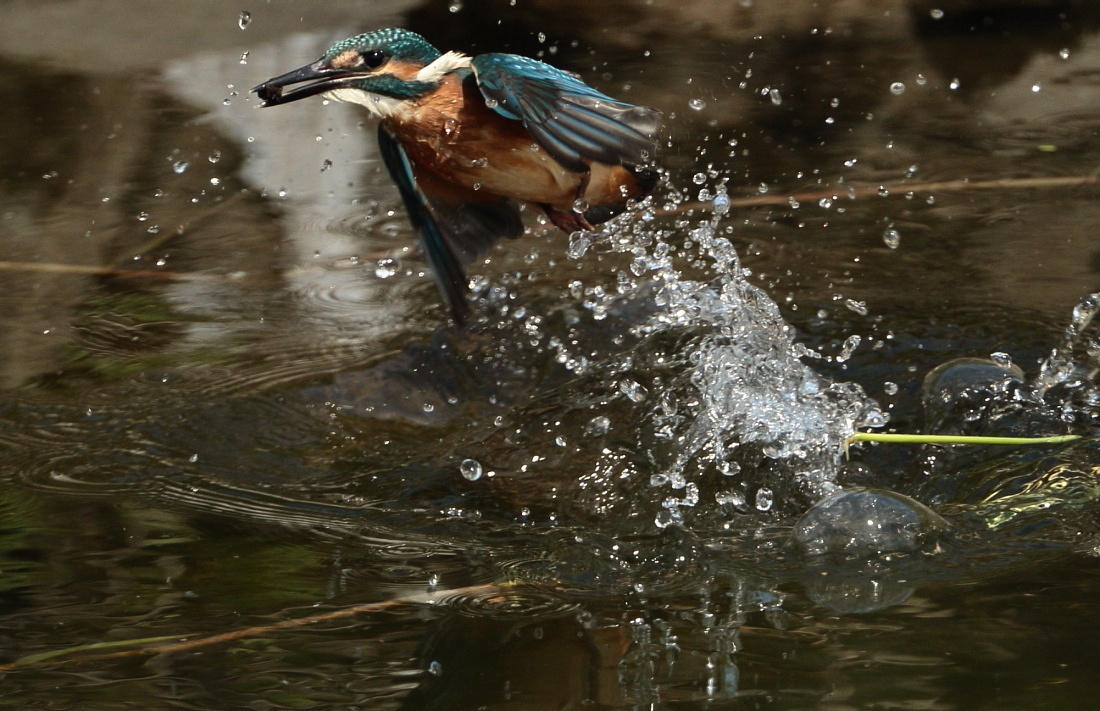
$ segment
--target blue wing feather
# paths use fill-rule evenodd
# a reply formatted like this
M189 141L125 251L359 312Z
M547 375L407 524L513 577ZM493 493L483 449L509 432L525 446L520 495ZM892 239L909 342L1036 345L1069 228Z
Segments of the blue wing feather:
M650 160L656 147L656 138L660 123L660 113L651 108L632 105L607 96L560 70L537 60L511 54L485 54L472 58L471 64L480 90L488 106L505 118L522 121L540 146L564 166L575 171L587 170L587 161L609 164L644 164Z
M378 135L380 151L387 169L398 188L413 226L419 234L423 250L430 264L432 271L456 322L462 323L468 312L468 305L466 301L467 282L463 266L458 257L450 247L432 214L425 195L417 188L411 164L402 146L384 125L380 123Z
M412 224L419 236L423 251L429 262L434 277L457 323L462 324L470 311L466 296L468 288L465 266L484 254L502 237L515 238L523 232L523 225L517 207L512 201L503 198L475 201L452 186L445 185L425 174L419 181L409 157L398 140L384 124L380 124L378 135L380 151L388 171L398 188Z

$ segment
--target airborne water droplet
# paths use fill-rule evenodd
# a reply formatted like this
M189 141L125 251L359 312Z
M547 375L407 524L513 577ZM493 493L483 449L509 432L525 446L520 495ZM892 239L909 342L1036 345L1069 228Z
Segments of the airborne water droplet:
M470 481L476 481L481 477L483 472L481 464L477 461L473 459L467 458L462 461L460 465L460 472L463 477Z
M239 15L238 20L238 26L242 31L246 28L251 21L252 17L250 12L242 10Z
M607 433L610 428L610 420L605 416L598 416L591 419L584 429L584 434L590 437L597 436L601 436Z

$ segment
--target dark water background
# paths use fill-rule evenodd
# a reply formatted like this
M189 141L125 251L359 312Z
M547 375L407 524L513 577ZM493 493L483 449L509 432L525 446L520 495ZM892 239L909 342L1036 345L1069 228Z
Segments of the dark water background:
M852 1L362 3L67 0L0 4L0 701L17 709L172 709L1088 709L1100 690L1097 450L1091 441L1026 449L862 447L843 460L843 427L877 406L897 431L1090 435L1098 409L1090 331L1064 340L1075 306L1099 287L1096 188L1072 182L1095 174L1100 143L1100 12L1089 2ZM259 112L247 88L314 59L335 39L391 24L417 30L443 48L539 55L613 94L666 113L668 183L656 200L584 251L556 231L536 230L474 269L479 321L465 333L449 328L433 284L408 248L414 239L374 149L373 130L352 108L309 101ZM205 637L405 598L351 615L182 650L102 658L127 646L35 656L96 643ZM1023 370L1021 376L990 362L942 374L942 398L921 384L937 365L997 353ZM823 509L819 501L862 486L897 492L865 509ZM819 512L839 511L852 527L814 538ZM870 539L846 547L866 514ZM751 195L780 199L754 208L736 202Z

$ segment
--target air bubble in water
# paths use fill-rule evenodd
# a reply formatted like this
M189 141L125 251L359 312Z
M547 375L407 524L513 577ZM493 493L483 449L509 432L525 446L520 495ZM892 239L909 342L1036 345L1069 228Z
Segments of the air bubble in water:
M896 95L902 95L905 91L905 87L904 83L900 82L893 82L890 86L890 90L891 94Z
M772 508L774 501L774 494L768 487L762 487L757 490L755 498L755 506L759 511L766 512Z

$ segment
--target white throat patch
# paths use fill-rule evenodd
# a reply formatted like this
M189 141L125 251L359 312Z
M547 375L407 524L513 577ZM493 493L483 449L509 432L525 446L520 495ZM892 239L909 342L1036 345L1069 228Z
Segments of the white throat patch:
M324 97L336 101L357 104L366 108L374 117L382 119L400 116L409 110L408 103L402 100L373 93L353 88L346 87L332 90L324 93Z
M448 51L418 71L416 80L429 83L436 83L444 76L458 69L470 67L470 58L463 54L452 51Z

